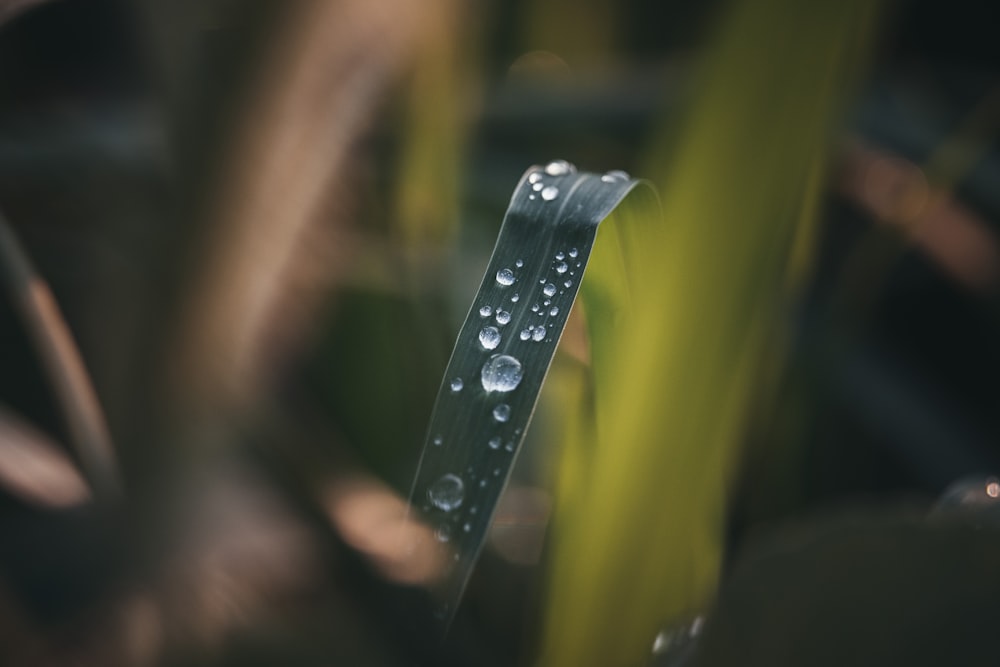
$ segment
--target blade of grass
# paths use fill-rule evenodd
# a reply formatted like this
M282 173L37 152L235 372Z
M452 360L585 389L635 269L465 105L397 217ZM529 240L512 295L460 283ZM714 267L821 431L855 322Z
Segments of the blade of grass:
M629 326L617 326L600 311L603 302L586 303L592 340L594 415L576 415L590 425L588 443L567 442L563 452L574 478L559 480L548 596L539 665L643 664L659 628L707 606L714 592L721 563L727 487L739 450L747 411L760 399L760 371L778 360L767 355L789 291L784 281L802 273L802 247L810 235L800 229L805 212L815 211L816 165L823 164L829 133L866 46L877 4L858 0L802 4L791 0L744 0L736 3L704 62L690 114L670 155L658 154L650 171L661 175L665 226L649 226L633 235L628 226L615 226L627 254L632 306Z
M648 204L651 190L626 176L579 173L564 163L554 162L544 169L534 167L524 174L514 193L479 291L462 327L437 398L421 460L411 492L410 505L420 510L432 526L451 564L433 589L438 605L437 616L449 623L487 534L487 530L529 424L548 368L583 278L598 226L633 190L631 200Z
M0 276L12 302L29 332L59 403L70 437L84 471L96 495L107 499L116 497L122 488L114 449L103 412L81 356L51 290L36 270L6 219L0 213Z

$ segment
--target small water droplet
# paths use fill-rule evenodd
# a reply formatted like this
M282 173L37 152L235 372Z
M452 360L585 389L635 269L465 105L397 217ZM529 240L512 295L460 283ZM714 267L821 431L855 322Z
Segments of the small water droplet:
M498 329L492 326L487 326L482 329L479 334L479 340L484 349L490 350L495 349L499 344L501 340L501 335Z
M480 479L479 485L481 488L486 486L487 485L487 481L486 479L482 479L481 481Z
M534 341L542 341L546 335L546 331L544 327L537 327L532 333L532 337Z
M449 473L444 475L431 485L427 493L429 499L434 506L444 511L451 511L458 508L461 504L464 497L464 484L460 478L453 474Z
M535 200L536 198L537 197L533 194L530 194L529 196L529 200Z
M443 543L449 541L451 537L452 532L451 525L444 523L439 525L435 532L435 537L438 541Z
M515 444L513 440L509 440L505 446L505 450L509 452L513 452L515 447Z
M558 251L555 255L555 259L558 260L563 260L565 257L565 253L562 251Z
M496 281L501 285L508 286L514 283L515 279L514 273L508 268L503 268L496 273Z
M601 178L602 181L606 183L611 183L624 182L629 180L630 176L627 172L619 170L613 170L604 174Z
M510 300L515 303L519 301L519 294L515 293L516 294L512 295Z
M496 315L496 321L501 325L505 325L510 322L511 318L511 314L507 311L499 310Z
M568 266L565 262L561 262L559 265L557 265L555 269L558 274L565 274L569 267Z
M554 200L558 197L559 191L557 187L553 186L547 186L541 191L541 195L542 199L546 201L550 201Z
M548 163L545 168L545 173L552 176L558 176L575 173L577 168L566 160L558 160L554 160Z
M466 522L463 526L463 531L466 532L470 532L471 530L471 523Z
M578 255L578 249L574 247L575 248L571 248L568 252L568 256L571 258L576 258Z
M439 446L443 444L443 437L440 435L435 435L432 441L434 446Z
M502 354L495 354L489 358L482 368L481 379L483 387L488 391L510 392L517 387L523 376L523 369L520 361L510 355Z
M563 283L564 285L564 287L568 288L572 287L573 282L571 280L567 280Z
M506 422L509 420L511 409L509 405L504 403L501 403L495 407L492 414L494 418L497 422Z
M539 181L542 177L542 173L539 171L533 171L528 177L528 181L531 183L535 183Z
M501 469L499 468L495 468L493 471L493 475L495 476L499 476L501 473Z
M525 329L520 332L519 336L521 340L528 340L531 336L531 332L527 329Z
M555 294L557 289L555 285L551 283L547 283L543 288L543 295L550 297Z
M481 317L489 317L492 313L492 307L488 305L485 305L480 308L479 313Z
M537 182L533 184L532 189L536 192L541 190L545 187L543 183L541 182Z
M457 377L451 380L450 387L452 392L459 392L464 388L464 383L461 377Z
M531 308L531 311L536 313L538 312L540 307L539 304L535 303Z
M556 306L554 306L550 309L549 314L550 316L554 316L558 315L560 309Z
M473 515L477 514L478 508L477 506L473 506L469 508L469 513Z
M520 268L523 267L523 261L522 259L518 259L517 261L516 259L515 266L516 268Z
M499 436L495 436L488 441L488 446L492 449L498 449L501 444L501 439Z
M550 299L546 299L543 303L543 306L547 307L551 305L551 301Z

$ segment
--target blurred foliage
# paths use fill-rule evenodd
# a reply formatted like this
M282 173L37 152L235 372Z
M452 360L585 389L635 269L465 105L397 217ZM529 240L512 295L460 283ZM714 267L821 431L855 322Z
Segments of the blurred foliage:
M13 299L0 303L0 589L0 663L133 665L266 664L442 665L797 664L989 663L996 592L994 527L945 513L923 518L932 498L957 477L1000 468L1000 298L996 137L998 58L989 2L910 0L892 3L882 24L877 3L779 0L483 1L0 0L0 207L58 301L105 409L122 471L125 502L89 502L69 464L79 464L69 426ZM401 564L395 524L454 335L479 282L512 188L525 167L558 156L590 171L623 168L654 183L662 196L663 223L628 208L602 228L599 246L505 499L447 641L438 644L421 589ZM651 654L655 636L707 614L693 657ZM816 511L828 505L853 508L845 519Z

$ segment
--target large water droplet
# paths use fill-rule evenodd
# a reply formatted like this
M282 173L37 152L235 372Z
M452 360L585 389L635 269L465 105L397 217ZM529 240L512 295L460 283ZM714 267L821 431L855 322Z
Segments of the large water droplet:
M450 387L452 392L459 392L464 388L464 383L461 377L457 377L451 380Z
M496 281L501 285L508 286L514 283L515 279L514 273L508 268L503 268L496 273Z
M551 201L557 198L559 194L558 188L554 186L549 186L544 188L541 192L541 196L543 200L547 201Z
M558 274L565 274L569 267L568 266L565 262L561 262L561 263L557 265L555 269Z
M488 391L509 392L517 387L523 376L522 364L514 357L504 354L495 354L489 358L482 368L481 379L483 387Z
M546 329L542 326L538 326L532 333L532 337L534 341L541 341L545 338L546 334Z
M601 177L601 180L606 183L614 183L629 181L630 176L627 172L619 170L613 170L608 172Z
M431 485L427 493L429 499L434 506L444 511L451 511L458 508L462 503L464 496L464 484L460 478L453 474L449 473L444 475Z
M495 436L488 441L488 446L492 449L498 449L501 444L501 439L499 436Z
M496 315L496 320L499 324L504 325L510 322L511 318L511 314L507 311L499 310Z
M578 255L578 249L576 248L571 248L568 252L569 257L572 258L576 258Z
M501 335L498 329L493 326L487 326L482 329L479 334L479 340L483 347L488 350L495 349L499 344L501 340Z
M549 297L553 296L556 292L556 286L551 283L547 283L543 288L543 294Z
M494 408L493 413L494 419L499 422L507 422L511 413L511 409L509 405L504 403L501 403Z
M575 166L565 160L554 160L547 164L544 171L549 175L554 176L559 176L577 172Z
M492 313L492 307L488 305L485 305L480 308L479 313L481 317L489 317Z

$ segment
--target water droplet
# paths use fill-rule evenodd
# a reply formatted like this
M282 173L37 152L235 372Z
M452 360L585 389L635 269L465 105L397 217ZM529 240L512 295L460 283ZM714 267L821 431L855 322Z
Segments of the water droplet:
M435 532L435 538L440 542L447 542L450 540L452 532L451 525L444 523L439 525Z
M547 283L543 288L543 294L549 297L553 296L556 292L556 286L551 283Z
M545 338L546 334L546 329L541 326L537 328L532 332L532 337L534 341L541 341Z
M529 196L529 200L535 200L536 198L537 197L533 194L530 194Z
M517 261L516 259L515 266L516 268L520 268L523 267L523 261L522 259L518 259Z
M555 269L558 274L565 274L569 267L568 266L565 262L563 262L558 265L557 265Z
M434 446L439 446L443 444L443 437L440 435L435 435L432 441Z
M513 440L509 440L505 446L505 450L509 452L513 452L515 447L515 444Z
M510 405L502 403L495 407L492 414L494 418L497 422L507 422L510 416L511 410Z
M525 329L520 332L519 336L521 340L528 340L531 336L531 331L527 329Z
M573 280L567 280L563 283L566 288L568 288L572 287L573 282L571 281Z
M503 268L496 273L496 281L501 285L508 286L514 283L515 279L514 273L508 268Z
M473 506L469 508L469 513L473 515L477 514L478 508L477 506Z
M554 186L549 186L544 188L541 192L541 196L543 200L547 201L551 201L557 198L559 194L559 190Z
M470 532L471 530L471 524L467 522L463 526L463 531L466 532Z
M481 481L480 479L479 485L481 488L486 486L487 485L487 481L486 479L482 479Z
M511 314L507 311L499 310L496 315L496 320L499 324L504 325L510 322L511 318Z
M515 303L519 301L519 294L515 293L516 294L512 295L510 300Z
M531 311L536 313L538 312L540 307L539 304L535 303L531 308Z
M481 317L489 317L492 313L492 307L488 305L485 305L480 308L479 313Z
M575 173L576 169L575 166L565 160L554 160L547 164L545 168L545 173L552 176L558 176Z
M479 334L479 340L483 347L488 350L495 349L499 344L501 340L501 335L498 329L492 326L487 326L482 329Z
M463 389L464 383L461 377L456 377L451 381L450 386L452 392L459 392Z
M458 508L461 504L464 497L464 484L460 478L453 474L449 473L444 475L431 485L428 491L428 497L432 504L443 511L451 511Z
M488 446L492 449L498 449L501 444L501 439L499 436L495 436L488 441Z
M551 301L550 299L546 299L543 303L543 306L547 307L551 305Z
M565 253L562 251L558 251L555 255L555 259L558 260L563 260L565 257Z
M481 379L483 387L488 391L510 392L517 387L523 376L523 370L520 361L510 355L502 354L495 354L489 358L482 368Z
M534 171L529 175L528 180L531 183L535 183L539 181L542 177L541 171Z
M606 183L615 183L628 181L630 177L627 172L619 170L613 170L608 172L601 177L601 180Z
M537 182L533 184L532 189L537 192L541 190L545 187L543 183L541 182Z
M558 315L560 309L556 306L554 306L550 309L549 314L550 316L554 316Z
M578 249L574 247L575 248L571 248L568 252L568 256L571 258L576 258L578 255Z
M501 473L501 469L499 468L495 468L493 471L493 475L495 476L499 476Z

